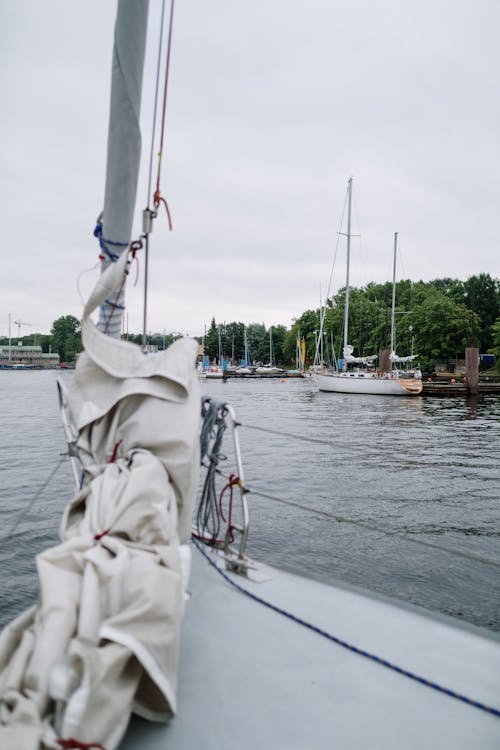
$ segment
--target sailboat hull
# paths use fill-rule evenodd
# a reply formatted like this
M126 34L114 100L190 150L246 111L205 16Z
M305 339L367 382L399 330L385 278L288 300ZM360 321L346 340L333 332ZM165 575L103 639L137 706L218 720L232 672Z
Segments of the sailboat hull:
M314 377L320 391L331 392L376 395L401 396L415 396L422 393L422 380L417 378L386 377L367 372L348 372L346 373L315 373Z

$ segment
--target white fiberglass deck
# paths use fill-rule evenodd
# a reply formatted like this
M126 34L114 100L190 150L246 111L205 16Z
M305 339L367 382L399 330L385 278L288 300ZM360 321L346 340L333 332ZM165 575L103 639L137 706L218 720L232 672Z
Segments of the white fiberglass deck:
M235 590L193 547L193 566L183 630L178 715L170 724L162 727L135 718L119 750L173 748L177 750L271 749L304 750L379 748L468 748L500 748L500 719L413 681L333 643ZM500 703L500 643L478 631L456 627L445 618L434 618L346 588L329 586L269 568L272 579L261 584L233 577L255 594L357 646L475 700L498 708Z

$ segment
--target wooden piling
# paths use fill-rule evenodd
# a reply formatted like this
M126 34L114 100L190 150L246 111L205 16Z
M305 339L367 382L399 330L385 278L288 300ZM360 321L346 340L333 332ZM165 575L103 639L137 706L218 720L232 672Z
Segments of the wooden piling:
M378 368L380 372L389 372L391 369L390 351L387 347L379 350L379 368Z
M479 390L478 383L479 385L479 349L476 347L468 347L465 351L465 361L467 385L470 394L478 394Z

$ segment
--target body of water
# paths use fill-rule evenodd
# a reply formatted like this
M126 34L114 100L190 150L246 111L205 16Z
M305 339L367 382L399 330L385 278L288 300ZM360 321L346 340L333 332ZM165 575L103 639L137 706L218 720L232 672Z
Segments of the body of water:
M232 404L242 425L240 435L248 487L251 522L248 550L254 557L327 582L339 580L461 619L497 632L500 627L500 399L398 398L319 393L312 379L203 381L201 391ZM0 445L0 565L0 626L35 601L37 589L35 555L56 542L60 515L74 488L68 459L58 466L66 447L57 404L56 377L70 381L71 373L5 371L0 373L0 411L2 422ZM229 474L235 470L229 459L223 469ZM54 470L54 475L43 491L39 491ZM301 507L279 503L276 497Z

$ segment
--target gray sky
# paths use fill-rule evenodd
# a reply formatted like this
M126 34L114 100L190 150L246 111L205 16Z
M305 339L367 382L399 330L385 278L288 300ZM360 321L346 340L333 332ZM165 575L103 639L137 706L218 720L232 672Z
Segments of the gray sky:
M463 279L483 271L500 277L499 229L500 183L500 44L500 4L495 0L265 0L176 0L163 183L175 227L169 234L164 217L157 221L152 241L149 330L200 334L211 320L292 324L292 318L319 304L320 287L326 292L349 175L354 177L355 206L353 231L362 235L353 247L352 282L355 286L391 278L393 233L399 231L402 261L398 275L415 280L449 276ZM98 250L92 232L103 201L111 54L115 3L96 0L74 3L67 0L0 0L0 206L2 249L0 281L0 335L7 335L8 315L33 325L20 328L22 336L34 330L48 332L53 320L64 313L80 317L82 307L77 290L77 278L97 263ZM155 50L152 43L146 69L143 103L143 154L145 165L149 157ZM138 287L128 289L129 331L141 331L142 262ZM80 288L86 297L97 275L95 270L80 277ZM334 270L333 292L344 284L345 267L339 262ZM146 203L144 180L139 192L138 209ZM151 0L151 20L157 20L157 1Z

